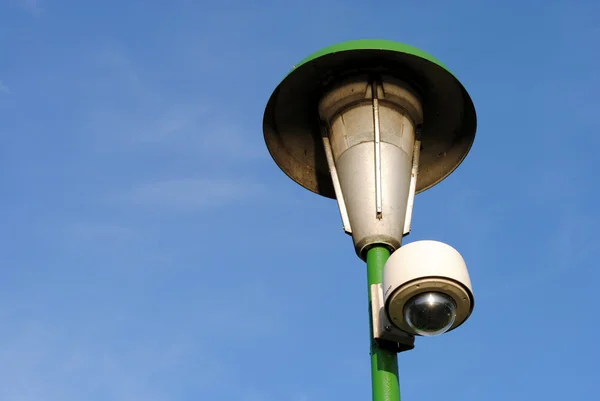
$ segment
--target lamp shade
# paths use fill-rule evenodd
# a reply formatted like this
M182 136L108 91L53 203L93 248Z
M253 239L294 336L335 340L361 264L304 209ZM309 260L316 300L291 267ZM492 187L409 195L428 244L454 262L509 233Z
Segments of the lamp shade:
M389 76L404 82L412 88L422 104L423 122L418 128L421 144L420 160L416 192L421 192L437 184L453 172L467 155L474 140L476 129L476 114L472 100L461 83L443 64L432 56L414 47L388 40L357 40L337 44L317 52L300 62L279 85L270 97L263 117L263 132L268 149L275 162L290 178L307 189L326 197L335 198L334 187L323 145L319 104L322 98L341 81L363 74L371 76Z

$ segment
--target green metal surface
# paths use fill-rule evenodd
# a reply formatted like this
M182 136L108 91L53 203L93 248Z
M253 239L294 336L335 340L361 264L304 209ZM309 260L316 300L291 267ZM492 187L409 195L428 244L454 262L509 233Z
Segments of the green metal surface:
M367 265L369 304L370 328L370 345L372 388L372 397L373 401L400 401L397 356L396 352L379 348L373 339L373 326L371 310L372 306L370 287L373 284L377 284L382 283L384 265L390 255L389 249L382 247L376 247L369 250L367 254Z
M363 50L378 50L393 51L407 54L419 57L425 59L438 65L452 74L452 72L439 60L425 51L409 45L402 43L387 40L373 39L363 39L357 40L348 41L332 45L322 49L314 53L307 57L295 66L292 71L304 64L323 56L330 54L344 51Z

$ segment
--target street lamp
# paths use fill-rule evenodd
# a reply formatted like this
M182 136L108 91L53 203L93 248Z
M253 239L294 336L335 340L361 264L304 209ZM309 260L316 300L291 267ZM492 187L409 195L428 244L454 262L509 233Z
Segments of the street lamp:
M454 329L464 322L472 312L474 299L465 261L453 247L436 241L417 241L401 247L402 238L410 233L414 196L440 182L455 170L470 150L476 132L476 115L472 101L463 86L441 62L421 50L399 43L381 40L358 40L338 44L319 51L299 63L274 91L267 104L263 122L264 137L270 153L277 165L294 181L317 194L337 200L344 231L352 236L356 255L367 263L371 328L371 362L374 401L399 400L397 353L414 348L414 336L433 336Z

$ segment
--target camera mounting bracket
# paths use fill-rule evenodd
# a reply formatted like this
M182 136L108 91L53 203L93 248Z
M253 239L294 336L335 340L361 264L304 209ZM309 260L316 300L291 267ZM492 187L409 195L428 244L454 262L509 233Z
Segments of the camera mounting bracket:
M382 286L382 284L373 284L370 286L371 298L371 307L373 334L373 340L377 343L379 347L399 353L410 350L414 348L414 336L399 329L389 320L385 307Z

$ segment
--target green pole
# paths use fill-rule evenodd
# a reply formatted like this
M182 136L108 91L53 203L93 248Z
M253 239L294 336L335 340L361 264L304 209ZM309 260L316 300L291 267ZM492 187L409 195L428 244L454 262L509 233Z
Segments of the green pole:
M372 304L370 286L373 284L380 284L383 280L383 271L384 265L390 254L389 249L382 247L374 247L369 250L367 254L367 270L369 290L368 292L369 304L370 336L371 375L372 379L372 395L373 401L400 401L400 396L398 375L397 352L386 350L378 347L373 338L373 324L371 315Z

